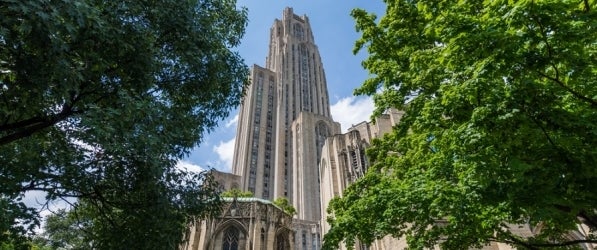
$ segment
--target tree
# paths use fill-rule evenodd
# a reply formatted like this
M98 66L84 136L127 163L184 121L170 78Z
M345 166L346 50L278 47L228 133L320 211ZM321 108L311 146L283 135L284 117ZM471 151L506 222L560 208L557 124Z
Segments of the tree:
M228 197L232 198L239 197L254 197L254 195L252 192L248 191L242 191L239 189L232 189L221 193L220 196L223 197Z
M446 249L462 249L481 246L491 241L503 242L525 249L552 247L567 247L584 242L596 242L597 216L597 149L597 36L588 34L597 34L597 1L422 1L398 0L388 1L385 15L377 23L375 15L357 9L352 12L362 36L356 43L355 51L367 48L369 56L362 64L372 75L354 93L374 96L377 115L389 108L403 109L406 114L391 134L373 142L368 154L372 164L365 176L347 189L342 197L331 201L330 210L334 217L329 219L332 228L325 237L325 246L332 249L342 242L352 246L356 239L367 244L382 236L406 237L409 247L416 249L438 245ZM536 229L534 237L524 238L509 231L513 224L527 224ZM581 222L591 228L589 237L582 239L570 239L567 234Z
M90 218L84 218L80 211L60 209L59 210L45 218L43 237L37 237L37 241L42 243L40 244L50 249L67 249L76 250L93 249L93 241L88 241L85 236L90 228L91 222Z
M287 198L283 197L280 197L273 201L273 204L279 207L285 212L291 215L292 216L296 214L296 208L289 202Z
M23 203L22 196L31 191L44 191L48 201L62 199L71 203L73 197L81 202L72 204L76 210L81 203L92 217L94 243L101 249L174 249L181 239L189 216L207 216L220 203L215 189L208 180L210 175L180 171L175 166L176 162L202 141L204 133L209 131L239 103L247 84L248 69L238 54L232 50L239 42L247 22L246 9L237 9L234 0L147 1L63 0L9 1L0 1L0 132L0 211L0 242L6 240L6 235L22 234L25 229L39 225L39 212Z

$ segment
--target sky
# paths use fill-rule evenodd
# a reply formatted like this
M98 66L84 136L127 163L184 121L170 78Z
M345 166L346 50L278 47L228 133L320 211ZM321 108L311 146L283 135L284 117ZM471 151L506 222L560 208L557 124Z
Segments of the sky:
M366 79L368 75L361 65L361 61L367 56L364 51L355 56L352 52L355 42L361 35L356 32L354 20L349 15L351 10L358 7L376 13L380 16L386 10L382 0L238 0L237 6L248 8L249 22L240 46L235 49L249 66L256 64L263 66L268 53L269 37L269 30L275 19L281 19L284 8L291 7L298 16L307 15L311 24L315 42L319 49L326 75L333 119L341 123L343 132L352 125L369 119L373 109L373 104L370 97L353 97L353 91ZM213 168L226 172L231 172L231 168L237 123L237 109L234 109L229 116L221 121L216 129L205 135L203 142L192 151L190 155L178 163L179 168L192 171L199 171ZM29 207L43 208L45 193L41 192L30 192L25 195L24 200ZM63 201L56 201L48 205L51 209L42 209L41 213L43 217L55 209L67 207L67 203Z
M357 56L353 54L354 43L361 35L356 31L354 19L349 15L352 9L359 8L376 13L379 17L385 12L385 6L381 0L238 0L237 6L248 8L249 22L240 46L236 49L249 67L254 64L264 66L269 44L269 30L275 19L281 19L284 8L289 7L293 8L294 13L300 16L307 15L311 24L314 38L322 59L327 81L333 120L341 123L343 132L353 124L368 120L373 110L373 105L371 98L362 96L358 97L353 96L354 89L361 85L368 75L367 71L362 68L361 63L366 56L366 52L360 52ZM190 170L214 168L226 172L231 172L232 161L238 115L237 108L231 112L230 116L222 120L217 128L205 136L203 142L191 152L189 156L179 162L179 166Z

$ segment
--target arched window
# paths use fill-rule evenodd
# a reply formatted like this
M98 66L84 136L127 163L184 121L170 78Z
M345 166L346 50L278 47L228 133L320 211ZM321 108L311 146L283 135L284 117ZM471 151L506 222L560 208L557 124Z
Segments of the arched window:
M296 22L293 26L293 33L295 37L301 40L305 39L304 38L304 30L301 24L297 23Z
M276 240L276 250L289 250L290 248L289 242L288 241L285 235L285 232L277 235Z
M232 226L230 226L224 233L222 242L223 246L222 249L225 250L238 250L239 248L239 231L236 227Z
M267 246L265 239L265 232L264 228L261 228L261 249L264 250L266 249L266 244Z
M315 133L316 139L315 137L316 147L316 155L317 159L321 159L321 152L324 144L327 137L331 135L330 130L327 125L323 122L318 122L315 127Z
M307 250L307 241L306 232L304 229L302 232L302 248L303 250Z

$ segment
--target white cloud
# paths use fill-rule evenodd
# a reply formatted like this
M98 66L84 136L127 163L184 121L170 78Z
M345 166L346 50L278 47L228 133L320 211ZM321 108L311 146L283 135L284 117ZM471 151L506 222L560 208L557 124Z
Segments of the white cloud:
M45 224L45 220L48 215L52 214L60 209L70 209L72 204L76 203L77 199L72 197L68 197L63 199L50 200L46 200L47 192L44 191L35 190L31 191L26 191L23 196L22 201L27 207L35 209L39 214L41 218L41 225L34 228L35 233L40 234L44 232L43 225Z
M70 207L70 203L74 203L77 201L76 198L71 197L61 198L54 200L46 200L47 192L44 191L34 190L31 191L26 191L23 196L22 201L28 207L37 209L43 217L55 210L61 209L65 209Z
M350 127L364 121L369 121L374 108L373 100L369 97L360 97L350 96L341 99L330 107L333 119L341 124L343 133L347 131Z
M177 162L176 167L177 168L185 171L196 172L201 172L205 170L200 166L185 160L181 160Z
M225 124L225 127L228 128L232 126L233 125L237 124L239 116L238 114L236 115L229 121Z
M228 141L220 141L218 145L213 147L213 151L218 154L220 166L215 168L219 168L220 170L227 171L231 171L231 169L233 158L235 141L235 137Z
M22 200L28 207L41 208L47 202L46 197L47 193L45 191L33 190L34 191L29 191L25 192Z

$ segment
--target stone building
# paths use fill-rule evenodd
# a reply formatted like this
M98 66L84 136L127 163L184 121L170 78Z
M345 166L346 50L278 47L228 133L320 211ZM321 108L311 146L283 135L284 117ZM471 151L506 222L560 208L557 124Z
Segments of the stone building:
M327 138L325 142L320 160L320 171L321 181L320 185L322 218L320 223L322 234L328 233L330 227L326 220L331 215L327 213L328 204L332 198L342 196L344 190L358 179L363 177L369 166L365 153L366 148L370 145L372 139L380 137L390 132L393 126L399 122L403 114L403 111L389 110L387 113L380 116L375 119L375 123L364 121L349 128L347 133L343 134L338 134ZM362 250L366 249L377 250L402 249L406 246L405 240L386 237L375 242L369 246L358 244L353 247L357 250Z
M241 176L230 173L222 172L218 171L214 169L211 169L210 171L214 181L218 183L219 187L220 190L223 191L235 189L241 189L240 185L241 181Z
M279 197L286 197L296 209L295 227L298 237L294 240L297 246L309 246L309 249L319 249L319 244L311 248L312 243L322 241L319 226L321 218L319 188L319 160L325 139L329 136L340 133L340 125L332 120L325 74L318 49L315 43L308 17L296 15L291 8L285 8L282 20L275 20L270 30L269 52L264 67L253 65L250 77L251 84L240 108L232 170L235 175L241 176L240 189L252 192L258 198L273 200Z
M346 188L364 175L370 165L364 152L374 138L378 138L391 131L392 127L399 122L404 112L392 110L376 118L374 122L362 122L351 127L345 135L341 133L340 124L332 120L325 75L318 49L315 43L308 17L295 15L291 8L285 8L282 20L275 20L270 30L269 52L264 67L253 65L250 76L251 84L240 108L232 169L232 173L213 172L214 178L219 183L222 190L238 189L252 192L256 198L227 199L220 216L207 220L199 221L191 225L183 250L220 249L232 250L285 249L320 250L323 236L330 228L325 219L331 215L326 213L328 204L331 199L342 195ZM405 239L385 237L367 246L357 243L356 250L380 250L403 249L407 246ZM281 197L287 198L298 212L294 217L285 213L269 201ZM511 230L523 235L531 235L539 229L532 229L525 226L513 225ZM513 248L505 244L493 243L483 249L508 250ZM572 232L571 237L582 238L586 231L581 225L578 232ZM594 249L588 245L583 245L583 249Z
M210 219L198 221L191 226L186 236L185 243L180 250L269 250L271 249L280 250L294 249L294 233L292 229L292 217L270 201L257 198L223 198L225 203L219 216Z
M400 122L404 112L396 110L388 110L388 112L375 119L375 123L369 122L362 122L349 128L347 133L334 135L326 139L320 160L321 192L321 210L322 214L321 227L322 236L331 229L325 218L333 215L327 213L328 203L335 197L341 197L346 188L364 175L370 165L365 155L365 150L370 144L372 139L381 137L385 134L391 132L392 127ZM407 249L408 245L405 238L395 238L387 236L368 245L358 243L352 247L356 250L382 250ZM516 235L523 237L532 237L542 230L541 225L533 228L529 224L521 225L507 224L508 229ZM591 230L586 224L579 224L577 230L570 231L565 237L570 241L587 239ZM480 250L512 250L517 249L506 243L491 242ZM586 243L581 243L576 245L579 249L592 250L597 248L596 244ZM344 245L339 249L347 249Z
M353 126L344 134L338 134L328 137L325 142L320 159L320 191L322 218L321 225L323 234L328 231L329 227L325 219L330 215L326 213L328 203L332 198L342 196L344 190L358 179L362 177L368 168L369 164L365 154L365 150L370 144L372 139L380 137L392 130L392 127L398 123L404 112L391 109L386 113L376 118L374 123L365 121Z

